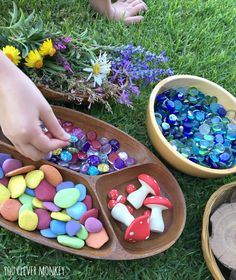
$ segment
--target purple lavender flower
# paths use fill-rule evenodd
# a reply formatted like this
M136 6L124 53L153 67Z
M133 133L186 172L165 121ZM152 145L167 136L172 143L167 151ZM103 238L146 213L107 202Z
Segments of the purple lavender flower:
M159 65L168 61L168 57L166 56L166 52L164 51L159 55L146 50L140 46L134 48L133 44L129 44L129 45L116 48L111 56L112 65L111 63L111 74L109 78L110 82L118 84L122 88L122 92L120 97L117 101L128 106L132 104L130 97L133 96L137 98L140 94L140 89L135 83L142 82L146 85L158 82L161 77L166 76L173 75L173 70L169 68L166 70L161 68Z
M66 49L68 44L71 42L72 42L72 37L67 36L69 37L64 37L55 39L54 42L54 46L57 50L61 51L59 50L63 50Z
M62 38L62 41L67 44L71 42L72 42L72 37L69 36L67 37Z

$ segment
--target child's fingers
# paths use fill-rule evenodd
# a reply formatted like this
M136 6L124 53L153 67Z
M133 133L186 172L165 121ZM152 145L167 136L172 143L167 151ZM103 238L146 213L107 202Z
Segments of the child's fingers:
M63 141L58 139L54 139L54 138L51 139L47 136L41 131L37 137L33 137L31 143L34 146L40 151L44 153L47 153L54 150L64 146L68 145L68 143L67 141Z
M140 4L136 4L132 9L132 11L131 15L135 15L142 11L146 11L147 9L144 3L138 3Z
M126 25L130 25L136 23L137 23L143 20L143 16L132 16L125 18L125 20L124 21Z
M45 155L45 154L41 152L36 148L30 144L17 145L17 144L15 145L18 151L25 156L35 161L42 159Z
M70 139L70 135L63 130L63 129L58 122L58 121L51 108L51 106L49 110L48 107L45 111L45 109L41 112L40 117L41 121L43 122L45 126L54 137L58 139L66 141Z

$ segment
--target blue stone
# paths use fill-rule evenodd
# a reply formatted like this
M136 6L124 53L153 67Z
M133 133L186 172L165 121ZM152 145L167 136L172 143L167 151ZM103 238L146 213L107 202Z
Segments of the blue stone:
M79 201L83 201L85 199L87 191L86 187L82 184L78 184L74 186L76 187L75 188L79 190L80 194Z

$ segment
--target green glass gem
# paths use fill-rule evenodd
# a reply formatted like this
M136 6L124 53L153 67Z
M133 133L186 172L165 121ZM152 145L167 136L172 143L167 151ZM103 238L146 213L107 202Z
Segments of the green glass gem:
M207 148L208 150L211 145L211 143L209 141L205 140L201 140L199 146L200 144L200 148L206 150Z
M209 152L209 151L204 149L200 149L199 152L200 155L204 156L210 153Z
M193 87L190 87L187 91L187 92L189 95L194 97L198 95L199 92L197 88Z
M214 141L214 136L212 135L206 134L208 135L204 135L204 139L211 142Z

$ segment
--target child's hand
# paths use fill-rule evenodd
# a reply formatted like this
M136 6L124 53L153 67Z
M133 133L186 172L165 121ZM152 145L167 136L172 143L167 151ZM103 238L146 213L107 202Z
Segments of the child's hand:
M50 106L32 81L9 60L5 55L0 52L0 123L3 132L8 139L12 142L19 152L28 157L34 160L39 160L50 151L66 145L70 137L60 126ZM42 121L53 137L51 139L43 133L40 124L40 120Z

